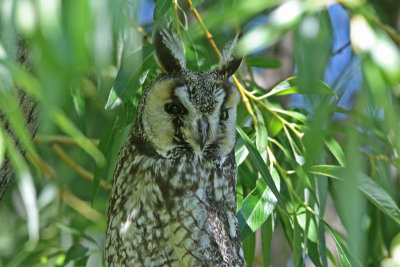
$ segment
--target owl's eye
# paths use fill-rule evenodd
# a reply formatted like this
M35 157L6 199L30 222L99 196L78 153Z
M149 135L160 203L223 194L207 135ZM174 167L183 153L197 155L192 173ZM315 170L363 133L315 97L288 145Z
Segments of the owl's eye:
M166 105L165 103L164 109L166 112L173 115L184 114L186 110L180 105L175 103L167 103Z
M228 109L223 109L221 112L220 116L220 120L227 120L229 117Z

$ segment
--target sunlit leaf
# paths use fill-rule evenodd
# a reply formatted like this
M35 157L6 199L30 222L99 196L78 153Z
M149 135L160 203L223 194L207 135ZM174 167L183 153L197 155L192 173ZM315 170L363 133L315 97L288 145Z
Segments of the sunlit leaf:
M261 178L256 181L256 188L249 193L242 203L242 207L241 212L246 222L252 230L252 231L256 231L266 220L270 216L276 205L277 201L271 190L267 185L264 179ZM278 186L280 181L278 173L274 170L272 173L272 177L274 178L274 181Z
M314 88L311 90L303 91L299 90L298 85L298 78L296 77L291 77L279 83L268 92L265 96L265 97L273 95L277 95L298 94L328 94L336 96L336 95L332 89L322 81L318 81L318 86Z
M262 154L266 154L266 150L268 143L268 134L267 129L265 125L263 117L261 113L261 112L257 106L254 106L254 111L255 109L257 119L256 132L256 145L257 149L262 156L265 156Z
M337 141L332 138L325 141L325 145L327 146L330 151L334 156L341 166L344 167L345 165L345 156L343 151L341 147L337 142Z

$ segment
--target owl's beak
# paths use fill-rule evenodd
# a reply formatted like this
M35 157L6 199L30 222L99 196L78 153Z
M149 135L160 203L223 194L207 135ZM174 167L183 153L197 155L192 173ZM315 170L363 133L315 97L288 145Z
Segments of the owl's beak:
M201 151L204 147L206 143L208 134L208 130L209 126L207 118L204 116L201 117L201 118L197 120L198 135L196 139L196 141L200 146Z

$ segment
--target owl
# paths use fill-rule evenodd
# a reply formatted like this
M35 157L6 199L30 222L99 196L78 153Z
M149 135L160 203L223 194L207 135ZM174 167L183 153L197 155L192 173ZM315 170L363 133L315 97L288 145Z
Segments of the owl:
M223 50L219 66L209 72L195 72L186 68L186 60L179 38L174 34L165 30L157 30L154 37L155 53L163 73L143 91L138 107L137 117L126 142L120 150L113 180L113 185L108 211L105 250L105 258L107 266L244 266L243 253L241 246L236 215L236 191L237 167L235 162L234 147L236 139L236 111L240 96L238 90L227 79L239 68L241 60L233 57L235 39Z

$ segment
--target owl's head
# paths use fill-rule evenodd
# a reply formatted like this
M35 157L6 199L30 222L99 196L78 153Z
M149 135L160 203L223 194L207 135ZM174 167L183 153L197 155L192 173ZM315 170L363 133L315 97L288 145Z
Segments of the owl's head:
M236 108L240 98L239 91L227 80L239 67L242 60L233 58L232 54L234 43L228 44L224 50L222 58L218 67L208 72L196 72L186 69L186 59L180 41L177 36L166 31L156 31L154 39L156 55L160 66L165 73L144 90L139 106L139 110L135 128L140 129L142 141L146 143L146 149L149 149L166 158L179 158L185 156L197 156L207 159L215 159L222 158L232 151L236 140Z

